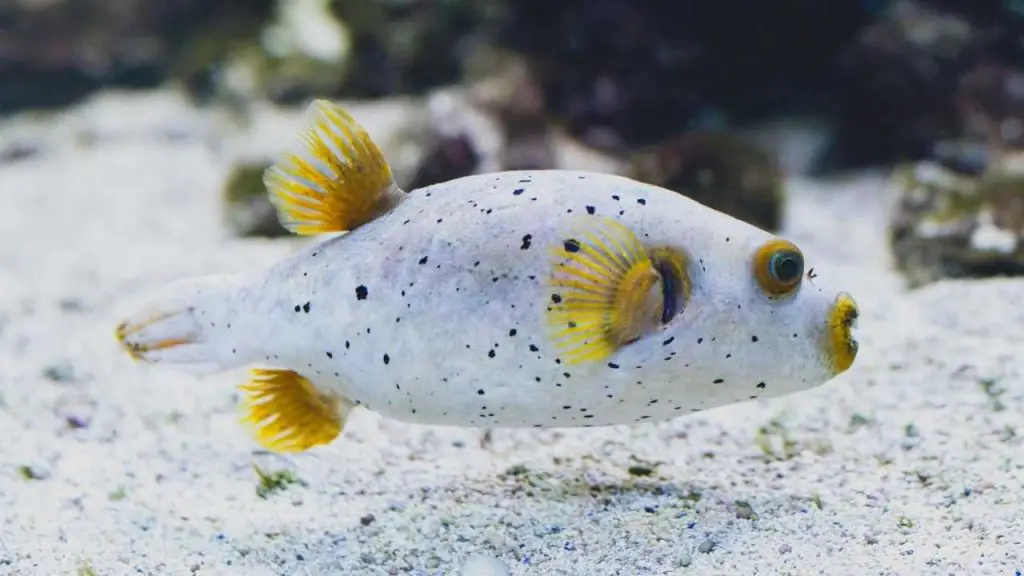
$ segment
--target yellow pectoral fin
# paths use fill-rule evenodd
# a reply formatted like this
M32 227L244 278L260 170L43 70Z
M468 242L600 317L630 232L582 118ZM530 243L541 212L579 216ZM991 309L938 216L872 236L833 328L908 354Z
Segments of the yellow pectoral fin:
M252 371L251 381L239 387L245 396L243 403L244 412L243 423L252 430L257 441L267 449L276 452L301 452L313 447L330 443L340 434L354 405L347 399L318 391L310 381L292 370L258 369Z
M640 337L645 330L657 322L662 306L661 277L643 245L629 228L609 218L590 216L579 222L576 231L553 250L554 259L552 276L549 283L549 303L546 314L546 321L552 338L563 353L563 361L573 364L585 361L598 361L606 359L623 346Z
M374 219L386 209L388 193L397 189L391 170L381 151L363 127L342 107L325 100L316 100L310 105L307 123L299 138L302 144L299 153L286 153L265 172L263 180L271 201L276 207L281 224L293 233L305 235L350 231Z

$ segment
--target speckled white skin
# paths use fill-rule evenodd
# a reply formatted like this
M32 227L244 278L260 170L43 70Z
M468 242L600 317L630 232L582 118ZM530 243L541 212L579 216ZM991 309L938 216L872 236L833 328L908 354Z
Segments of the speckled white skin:
M225 288L225 297L199 299L193 311L205 336L206 350L222 368L251 364L292 369L316 383L388 417L409 422L470 426L533 427L606 425L659 420L735 402L781 395L823 384L833 376L824 347L826 320L838 292L824 287L821 278L807 279L793 296L771 302L760 290L751 272L754 250L773 235L667 190L613 175L568 171L531 171L477 175L410 192L391 212L345 235L331 238L243 281L241 288ZM549 303L543 282L550 271L550 247L563 243L570 219L590 213L613 217L631 228L646 246L673 246L689 253L693 293L683 312L663 328L623 348L607 362L566 366L544 333L544 311ZM152 356L157 361L174 361L172 348Z

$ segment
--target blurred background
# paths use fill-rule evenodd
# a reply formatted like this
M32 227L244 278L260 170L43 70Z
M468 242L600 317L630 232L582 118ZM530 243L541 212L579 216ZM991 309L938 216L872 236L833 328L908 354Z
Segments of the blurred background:
M626 174L680 191L768 229L778 228L783 175L797 173L821 176L863 167L895 168L902 189L913 196L900 201L892 222L894 252L913 280L1021 266L1022 254L972 254L970 238L985 221L1019 236L1024 210L1013 186L1005 186L1004 153L1022 142L1024 111L1024 3L1011 0L727 0L685 3L655 0L248 0L150 2L146 0L5 0L0 6L0 116L72 106L104 90L145 90L172 87L193 106L228 113L237 132L260 120L260 109L301 110L312 97L403 103L383 141L403 185L413 187L485 170L555 167L589 168ZM227 219L239 234L281 234L264 200L259 177L279 139L270 137L265 151L250 147L227 177L224 200L239 212ZM0 143L0 162L15 162L41 151L38 137L8 137ZM929 248L922 248L916 237L927 232ZM978 216L995 201L995 216Z

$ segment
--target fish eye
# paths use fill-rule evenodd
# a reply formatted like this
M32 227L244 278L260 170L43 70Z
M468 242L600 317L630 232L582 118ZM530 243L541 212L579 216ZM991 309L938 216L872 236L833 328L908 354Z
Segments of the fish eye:
M759 248L755 255L755 276L761 289L771 297L778 297L793 292L799 285L802 279L804 270L804 261L802 253L797 246L787 240L775 239L766 243Z

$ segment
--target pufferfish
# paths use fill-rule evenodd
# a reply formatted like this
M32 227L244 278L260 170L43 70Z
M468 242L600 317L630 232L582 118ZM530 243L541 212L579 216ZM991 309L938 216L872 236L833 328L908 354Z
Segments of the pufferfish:
M859 348L851 332L859 311L850 294L829 287L807 265L797 245L672 191L616 175L561 169L499 172L468 176L409 191L399 188L381 151L358 121L338 104L316 99L310 106L296 145L282 152L262 178L282 225L297 235L330 235L265 269L237 275L214 275L177 281L130 313L116 328L116 338L134 359L202 374L251 367L250 379L240 386L243 421L263 447L276 452L299 452L336 440L357 406L395 420L419 424L506 428L600 426L659 421L728 404L778 396L822 385L851 367Z

